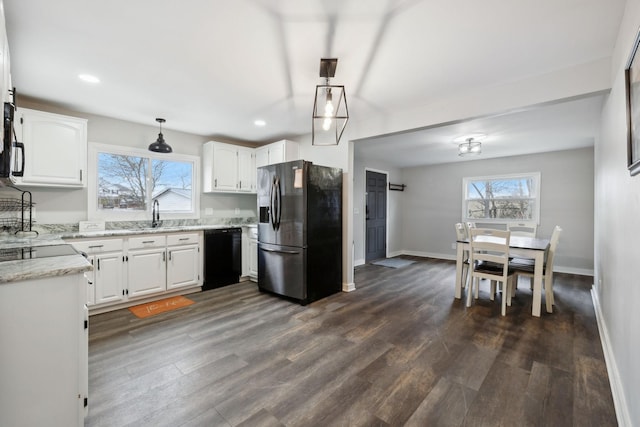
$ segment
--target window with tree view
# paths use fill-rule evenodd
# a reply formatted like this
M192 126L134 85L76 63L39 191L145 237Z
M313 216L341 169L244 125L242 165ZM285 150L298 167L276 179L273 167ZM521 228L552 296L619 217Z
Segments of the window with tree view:
M528 173L530 174L499 176L464 178L463 183L464 187L463 202L463 217L468 220L475 221L480 220L505 222L514 221L538 221L539 209L539 189L540 177L539 173Z
M130 150L133 154L124 154L119 150L97 150L95 155L97 172L95 189L96 211L103 214L111 214L122 217L138 212L150 211L154 200L158 200L163 213L192 214L196 212L194 192L195 161L190 159L167 160L155 158L147 153Z

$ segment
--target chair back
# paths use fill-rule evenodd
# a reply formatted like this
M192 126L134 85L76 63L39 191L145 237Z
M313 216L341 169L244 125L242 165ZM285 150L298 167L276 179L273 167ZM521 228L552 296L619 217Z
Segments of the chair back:
M467 234L465 226L463 223L456 223L455 225L456 237L457 241L462 241L466 239L467 238Z
M537 224L531 223L508 223L507 226L507 230L509 230L513 236L536 237L537 228Z
M545 275L549 276L553 274L553 265L556 251L562 229L560 226L555 226L554 230L553 230L547 255L545 265Z
M509 274L509 257L510 231L506 230L502 230L478 228L470 228L470 262L473 267L473 276L504 282L506 283L507 278Z
M476 228L476 226L474 222L465 222L464 224L466 233L466 237L469 238L470 236L470 231L468 231L472 228Z

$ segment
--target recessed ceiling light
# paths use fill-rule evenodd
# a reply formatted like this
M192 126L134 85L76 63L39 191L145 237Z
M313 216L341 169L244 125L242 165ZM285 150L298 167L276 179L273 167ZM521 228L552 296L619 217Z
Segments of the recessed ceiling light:
M86 82L91 83L98 83L100 82L99 78L98 78L95 76L87 74L80 74L79 73L78 78Z
M254 125L257 126L262 127L266 125L266 121L259 119L254 121Z

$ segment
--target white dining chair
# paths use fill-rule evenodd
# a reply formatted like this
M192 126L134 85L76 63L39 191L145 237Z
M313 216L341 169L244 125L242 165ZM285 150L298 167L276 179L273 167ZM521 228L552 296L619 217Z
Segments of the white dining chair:
M463 290L466 287L467 281L468 276L469 278L469 251L464 249L462 260L462 276L460 285ZM457 241L467 240L468 236L466 230L465 224L461 223L456 223L454 227L455 227Z
M552 311L552 307L555 303L553 289L553 267L555 255L562 228L557 225L553 231L550 241L549 248L545 256L545 260L543 266L543 285L545 296L546 307L548 312ZM510 267L514 272L516 276L525 276L530 277L530 280L533 281L534 273L534 260L526 258L513 258L510 262Z
M502 285L502 303L501 314L506 316L506 307L511 304L513 271L509 267L509 254L510 232L503 230L476 228L471 228L469 237L470 247L469 258L470 262L471 282L467 292L467 307L471 307L472 296L475 287L475 296L477 300L480 279L486 279L491 280L490 299L494 300L497 282Z
M515 236L536 237L537 228L537 224L531 223L507 223L507 230L511 231L511 236Z

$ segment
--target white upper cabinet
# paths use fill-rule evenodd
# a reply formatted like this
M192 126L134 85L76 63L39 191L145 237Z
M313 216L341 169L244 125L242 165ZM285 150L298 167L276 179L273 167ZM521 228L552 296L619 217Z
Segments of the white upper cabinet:
M299 148L297 143L289 140L282 140L256 148L255 151L256 167L296 160L299 160Z
M203 145L203 192L255 192L255 159L253 148L238 146L231 144L209 141Z
M82 187L86 185L87 151L87 120L79 118L21 108L16 111L15 127L17 140L24 143L24 176L16 179L16 185L56 187Z

